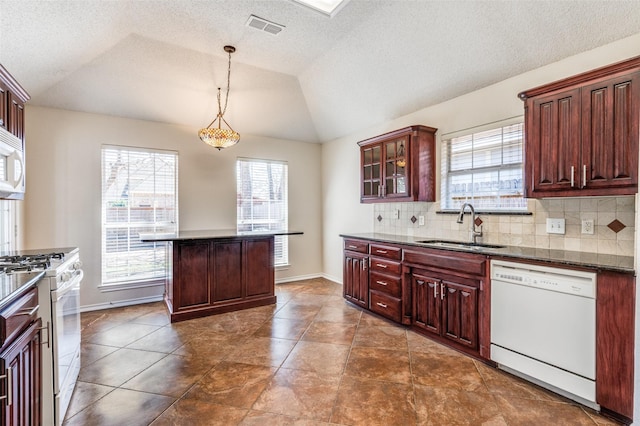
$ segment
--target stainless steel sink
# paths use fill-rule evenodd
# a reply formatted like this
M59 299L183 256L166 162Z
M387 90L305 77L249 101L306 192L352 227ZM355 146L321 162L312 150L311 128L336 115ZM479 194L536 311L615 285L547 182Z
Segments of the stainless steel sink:
M419 243L435 246L449 248L470 249L474 250L491 249L498 249L503 248L506 246L480 243L446 240L434 240L426 240L416 241Z

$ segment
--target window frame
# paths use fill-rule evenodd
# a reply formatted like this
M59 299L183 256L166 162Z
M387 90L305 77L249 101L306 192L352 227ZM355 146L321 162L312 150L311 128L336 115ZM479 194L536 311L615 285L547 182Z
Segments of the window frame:
M237 157L236 162L236 228L238 232L244 234L259 233L267 231L288 231L289 205L288 201L289 183L289 166L287 161L244 157ZM281 221L283 226L275 230L270 224L268 229L263 229L251 230L241 229L243 225L255 225L253 214L249 220L241 214L241 178L241 167L242 163L252 163L281 165L284 167L283 174L284 176L280 182L284 187L282 191L283 199L279 201L284 203L284 210L280 213L284 216ZM289 266L288 236L274 236L274 266L277 268L285 268ZM269 204L275 201L269 198ZM271 212L271 207L269 207L269 215ZM273 224L278 222L271 222Z
M171 150L162 150L150 148L103 144L101 148L101 270L101 282L98 288L102 291L114 291L133 288L138 288L159 285L163 285L166 278L168 255L166 243L143 243L153 247L154 254L159 253L154 259L164 259L157 262L162 265L154 269L154 272L147 276L141 276L137 277L129 272L126 277L118 278L109 278L106 271L106 261L107 229L112 228L125 227L129 230L146 226L153 229L148 232L152 232L159 227L170 228L177 232L178 228L179 212L178 182L179 176L179 152ZM107 201L105 189L105 155L110 149L129 153L171 155L174 161L173 176L173 220L161 222L137 222L131 221L130 205L127 206L129 220L121 223L116 222L108 223L107 218ZM135 253L128 244L129 249L119 253ZM155 173L153 198L155 200L158 194L155 190ZM127 242L134 241L129 234ZM156 209L154 206L154 219ZM164 273L158 273L164 269Z
M454 207L455 203L452 195L450 178L457 176L471 176L472 182L474 175L493 172L502 173L511 173L519 171L520 187L516 182L513 189L520 191L522 197L507 197L515 200L513 206L500 207L496 205L485 207L474 200L475 190L470 193L464 190L467 198L458 202L459 204L466 202L473 204L477 212L496 214L528 214L527 203L524 190L524 116L516 116L507 119L448 133L441 136L441 156L440 203L440 211L444 213L459 211L459 207ZM451 164L452 160L450 150L452 140L457 139L469 138L473 141L475 135L498 130L502 130L500 153L500 163L491 165L474 167L472 162L472 166L465 169L451 170ZM521 125L520 146L520 162L505 162L505 149L511 145L505 145L504 129L516 125ZM470 149L471 157L474 158L474 153L482 150ZM499 188L497 196L499 200L503 188Z

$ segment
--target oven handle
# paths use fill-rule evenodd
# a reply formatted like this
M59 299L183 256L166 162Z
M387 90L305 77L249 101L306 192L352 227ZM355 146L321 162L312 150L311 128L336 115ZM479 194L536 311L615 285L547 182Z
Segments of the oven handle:
M44 330L46 330L47 340L46 342L41 341L41 344L47 344L47 348L50 348L50 323L48 320L45 327L42 327L38 328L39 331Z
M75 286L77 282L81 281L84 275L83 270L77 270L74 274L74 278L68 281L61 287L51 292L52 301L55 302L59 301L65 294L72 290Z

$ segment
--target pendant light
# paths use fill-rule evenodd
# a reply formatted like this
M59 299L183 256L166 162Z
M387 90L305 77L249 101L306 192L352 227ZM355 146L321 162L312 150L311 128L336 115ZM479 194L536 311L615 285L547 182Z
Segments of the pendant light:
M231 54L235 52L235 47L228 45L224 47L224 51L228 53L228 62L227 85L224 107L223 109L221 102L221 88L218 88L217 96L218 108L218 114L210 124L205 128L199 130L198 135L202 141L219 150L232 146L238 143L240 139L240 134L233 130L224 118L228 102L230 82L231 64ZM220 128L223 122L229 129ZM217 128L212 126L217 122Z

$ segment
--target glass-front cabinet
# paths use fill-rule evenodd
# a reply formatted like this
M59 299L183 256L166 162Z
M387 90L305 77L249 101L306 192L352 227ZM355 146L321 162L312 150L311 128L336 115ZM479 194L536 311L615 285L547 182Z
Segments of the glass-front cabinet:
M435 201L435 133L437 129L425 126L412 126L407 128L401 129L359 142L361 153L361 202L408 201Z

